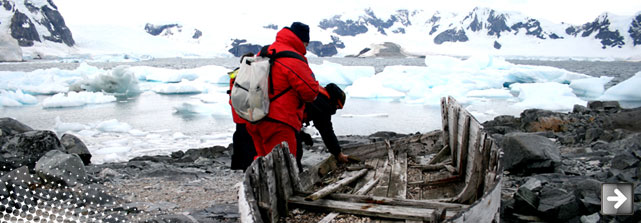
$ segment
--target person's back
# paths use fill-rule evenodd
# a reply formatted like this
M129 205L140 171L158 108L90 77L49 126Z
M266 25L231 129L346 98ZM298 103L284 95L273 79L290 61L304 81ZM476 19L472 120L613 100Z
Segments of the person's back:
M257 156L265 156L277 145L284 141L288 143L291 154L296 155L296 135L302 126L302 119L305 102L311 102L316 98L319 86L313 75L312 71L306 62L295 58L286 58L278 58L273 64L270 82L269 96L271 100L268 113L267 118L257 123L248 125L247 129L253 139L256 148ZM274 54L283 51L292 51L300 54L303 58L306 53L306 46L309 42L309 26L297 22L292 24L291 28L287 27L278 32L276 40L268 49L268 54Z

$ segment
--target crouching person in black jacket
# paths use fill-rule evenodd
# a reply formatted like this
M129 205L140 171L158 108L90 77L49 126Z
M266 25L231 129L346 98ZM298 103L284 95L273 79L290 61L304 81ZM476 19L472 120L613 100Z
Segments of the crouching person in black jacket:
M310 121L313 121L314 127L318 130L325 145L333 156L341 163L348 163L348 156L342 153L338 140L334 132L331 120L331 116L335 114L337 109L342 109L346 99L345 93L334 83L330 83L324 87L320 87L319 93L316 99L312 102L306 103L303 123L308 127ZM298 146L296 159L299 169L302 170L301 162L303 153L302 146L303 141L308 146L314 145L311 136L303 131L300 131L299 133L297 142Z

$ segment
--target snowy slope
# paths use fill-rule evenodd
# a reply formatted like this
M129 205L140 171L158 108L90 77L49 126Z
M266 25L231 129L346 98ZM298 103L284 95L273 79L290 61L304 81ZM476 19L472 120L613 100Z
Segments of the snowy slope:
M417 3L390 4L373 7L355 2L338 6L318 4L303 11L282 9L282 5L264 3L241 9L235 7L195 1L187 1L174 5L159 2L137 1L122 5L106 2L93 2L102 10L73 11L79 6L71 4L90 4L59 0L62 5L59 12L52 0L32 0L28 1L2 0L0 10L0 32L15 33L16 26L29 31L34 26L39 38L30 40L31 44L18 38L25 59L53 56L62 57L83 57L102 58L106 55L124 55L128 58L177 57L226 57L237 56L271 43L278 30L289 25L296 18L310 25L312 41L308 50L312 56L404 56L445 55L466 56L486 54L515 58L569 58L641 60L641 12L629 17L605 13L581 25L557 23L531 17L515 11L500 11L488 8L474 8L464 13L436 11L428 6ZM13 25L16 14L24 14L21 24ZM57 14L68 19L66 27L64 19L43 19ZM65 30L73 31L73 36L65 34Z

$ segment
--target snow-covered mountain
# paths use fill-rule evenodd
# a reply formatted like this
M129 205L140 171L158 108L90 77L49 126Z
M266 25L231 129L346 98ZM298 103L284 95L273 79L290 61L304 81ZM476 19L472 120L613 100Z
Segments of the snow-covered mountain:
M52 47L56 47L62 49L73 47L75 43L71 31L66 25L63 17L52 0L29 0L25 1L3 0L0 3L0 30L2 33L0 40L4 43L1 45L12 45L15 41L8 39L8 36L16 40L19 46L23 48Z
M460 56L487 54L509 57L600 58L631 60L641 60L641 12L627 18L604 12L593 21L578 26L570 24L552 22L527 16L517 12L507 12L484 8L475 8L468 13L452 13L435 11L400 9L382 12L369 8L355 9L351 14L325 16L305 23L310 24L312 41L307 50L314 56L324 57L333 56L390 56L395 57L440 54ZM238 56L250 51L255 53L261 46L272 43L278 30L290 24L264 16L259 20L225 19L202 19L212 22L195 24L191 21L180 21L169 23L150 21L143 24L128 24L124 27L102 25L66 26L63 17L52 0L0 0L0 34L1 46L10 46L12 41L2 36L9 36L17 41L27 59L48 56L71 57L78 55L124 54L128 57L144 56L157 57L221 57Z

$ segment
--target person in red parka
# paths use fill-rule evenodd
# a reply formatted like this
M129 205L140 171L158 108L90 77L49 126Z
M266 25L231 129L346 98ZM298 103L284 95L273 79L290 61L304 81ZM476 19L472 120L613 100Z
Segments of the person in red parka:
M297 145L297 140L296 136L302 127L303 114L305 103L314 101L318 94L319 90L319 84L316 80L310 67L306 62L306 48L309 42L309 26L299 22L295 22L289 27L285 27L277 33L275 42L268 47L268 52L273 53L277 53L283 51L292 51L301 55L305 61L294 58L285 57L276 59L271 67L272 71L271 84L274 88L269 90L269 97L273 99L270 103L269 112L266 118L255 124L247 124L246 127L253 140L257 156L266 156L277 145L284 141L288 144L290 153L296 157Z

